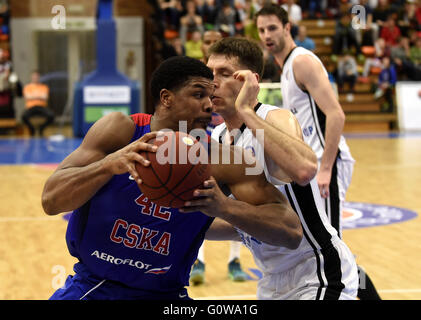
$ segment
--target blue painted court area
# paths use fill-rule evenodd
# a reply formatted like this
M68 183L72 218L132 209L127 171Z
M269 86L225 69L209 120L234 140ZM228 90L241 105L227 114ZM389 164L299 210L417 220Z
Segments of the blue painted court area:
M0 139L0 165L41 164L59 163L68 155L80 145L82 140L81 138L71 138L57 139L51 138L12 138Z

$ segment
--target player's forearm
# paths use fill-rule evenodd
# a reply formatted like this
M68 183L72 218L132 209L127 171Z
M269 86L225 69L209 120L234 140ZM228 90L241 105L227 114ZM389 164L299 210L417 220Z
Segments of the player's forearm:
M207 240L219 241L236 240L240 240L240 237L238 233L235 229L231 224L224 220L216 217L210 227L206 233L205 238Z
M313 151L305 142L278 129L262 119L254 113L248 112L242 115L247 127L252 130L253 134L264 147L265 152L292 180L301 185L306 185L315 175L317 171L317 159Z
M71 167L57 170L47 181L44 188L42 196L42 204L45 212L49 215L55 215L64 212L71 211L80 207L84 204L103 186L112 178L113 174L108 170L104 159L100 160L84 167Z
M220 217L232 225L240 229L259 240L271 245L281 246L293 249L297 248L301 241L302 237L302 229L299 220L294 212L286 205L277 203L254 206L244 202L228 198L225 212Z
M343 130L345 118L343 115L343 118L340 114L331 118L327 117L326 123L325 140L325 146L323 154L321 161L320 168L322 170L326 170L331 171L337 155L338 151L338 147Z

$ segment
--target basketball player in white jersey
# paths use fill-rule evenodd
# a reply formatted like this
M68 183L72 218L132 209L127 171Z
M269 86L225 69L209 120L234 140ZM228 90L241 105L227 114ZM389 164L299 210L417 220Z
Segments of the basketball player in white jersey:
M281 90L283 101L283 107L292 111L301 125L304 139L312 148L317 155L319 169L317 175L317 181L327 215L332 225L337 231L340 237L342 236L341 215L346 192L351 180L355 160L353 158L342 134L345 120L345 115L336 97L328 79L327 73L322 63L316 55L310 51L301 47L297 47L290 33L291 26L288 20L288 13L278 5L268 4L262 8L255 16L260 39L264 46L275 59L282 69L281 80ZM367 276L365 283L368 284L367 289L359 292L359 298L375 299L380 298L370 280Z
M218 219L212 225L207 235L207 239L220 240L235 239L239 235L246 246L251 250L256 264L263 271L263 278L259 280L257 295L258 299L292 299L296 300L341 299L356 299L358 284L358 272L353 255L329 222L325 213L316 180L317 163L314 152L302 139L300 126L290 111L276 107L259 103L257 99L259 88L258 81L263 71L263 53L257 44L246 39L234 38L225 38L211 47L207 66L213 71L215 88L212 100L214 110L224 118L225 122L213 129L212 138L226 144L234 144L250 151L264 168L267 179L277 186L287 198L299 217L303 227L304 235L299 247L295 250L269 245ZM265 134L262 140L259 134L259 130ZM296 182L284 183L291 180Z
M230 241L230 249L228 259L228 276L232 281L239 282L247 280L247 274L242 269L240 261L241 243L240 241ZM190 280L193 285L199 285L205 282L206 261L205 256L205 243L204 241L199 250L197 258L193 265L190 275ZM201 49L203 53L203 57L202 61L206 64L208 59L208 49L219 40L223 38L222 34L216 30L208 30L203 35ZM211 132L216 125L220 123L220 118L216 113L212 113L212 122L208 126L208 131Z

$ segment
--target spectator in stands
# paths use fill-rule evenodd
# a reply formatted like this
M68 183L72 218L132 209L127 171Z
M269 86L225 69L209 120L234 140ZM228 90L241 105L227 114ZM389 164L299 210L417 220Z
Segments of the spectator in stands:
M392 61L397 58L401 59L402 60L409 60L410 58L410 52L409 39L405 37L400 37L399 41L396 46L391 47L390 52L390 56L392 60Z
M394 91L395 85L397 81L397 73L394 64L392 64L389 57L385 56L382 60L382 70L379 75L377 89L374 96L377 99L384 97L385 99L385 103L383 103L381 111L386 112L392 112L394 108L394 101L393 103L394 95Z
M250 39L253 39L257 41L261 41L260 40L256 24L255 25L254 16L255 12L257 12L257 7L256 3L252 0L245 0L245 9L244 7L245 15L245 19L243 20L243 24L244 36Z
M405 3L403 7L399 8L398 13L398 23L397 23L400 29L403 36L408 37L409 37L409 31L412 30L416 30L418 23L416 15L416 11L417 9L415 1L405 1Z
M41 117L45 118L45 122L39 127L39 133L42 137L46 127L52 123L54 119L54 114L48 107L49 89L47 85L40 83L40 75L38 71L33 71L31 78L31 83L27 84L23 89L23 93L26 103L26 109L23 114L22 117L23 122L27 125L30 131L31 136L35 135L36 131L35 127L31 124L31 118L36 117Z
M202 35L200 31L196 30L195 29L192 34L190 39L186 41L185 45L185 49L186 55L187 56L197 59L201 59L203 58L202 45Z
M375 43L374 48L375 46L375 52L374 57L366 57L364 64L364 66L362 76L365 78L369 76L373 67L381 69L382 67L382 57L385 56L390 56L390 48L386 47L386 45L384 39L380 38L378 38Z
M182 56L186 55L186 52L185 47L180 37L176 37L171 40L171 44L175 50L177 54L177 55Z
M5 50L0 49L0 117L5 118L14 118L14 110L12 104L11 94L10 87L9 78L11 70L11 63L8 59Z
M208 57L208 53L209 49L212 45L218 41L223 38L221 33L219 31L215 30L208 30L203 34L202 41L202 46L201 48L203 55L202 61L206 64L207 64Z
M410 50L409 57L411 61L414 65L421 66L421 36L418 36L416 40L415 45L410 47Z
M298 34L294 40L297 46L300 46L305 48L309 50L314 52L315 48L315 44L313 40L309 37L307 37L307 28L303 25L301 25L298 30Z
M348 82L349 88L349 92L354 94L354 89L355 85L358 75L357 65L356 61L354 57L350 52L346 52L342 57L338 59L337 76L337 83L339 92L343 92L344 84Z
M383 26L381 30L380 37L384 39L386 43L387 44L385 45L394 46L398 43L398 39L401 37L401 33L399 28L396 24L393 14L390 14L386 22Z
M165 29L178 31L180 28L180 18L184 9L182 5L180 0L158 0L160 8L161 9L164 22Z
M206 30L213 30L214 28L215 22L219 7L219 5L218 7L219 1L213 0L196 0L196 9L198 14L202 17L204 28Z
M333 41L333 55L343 55L343 53L352 49L353 47L355 50L355 54L360 54L360 45L357 38L356 30L352 27L351 22L351 13L344 13L341 17L337 22L335 28L335 33Z
M221 31L225 34L229 36L233 36L236 34L237 10L231 6L228 0L224 0L222 4L222 6L217 15L215 22L215 29L219 31Z
M294 0L286 0L284 4L282 4L282 8L289 13L288 14L289 21L291 25L291 34L293 39L297 36L298 32L298 28L299 24L302 19L302 11L300 6L296 4Z
M399 76L400 76L405 80L416 81L420 81L421 79L421 37L418 37L416 41L416 45L409 48L409 56L401 56L397 55L393 56L393 60L392 61L396 64Z
M370 5L369 4L369 0L361 0L360 2L359 0L359 5L363 6L365 10L365 28L361 30L362 34L362 38L361 43L362 46L374 46L375 41L375 37L373 33L373 25L372 27L373 21L373 11Z
M180 36L183 43L186 44L186 41L190 39L195 31L200 31L200 36L203 34L204 30L202 17L196 13L196 5L194 0L188 0L186 3L186 7L187 13L180 18Z
M376 40L379 34L379 30L382 28L391 12L391 9L388 0L379 0L378 5L373 10L373 26L375 29L375 38Z
M322 10L321 6L323 1L311 0L299 0L299 5L303 13L304 14L310 19L318 18L322 17Z

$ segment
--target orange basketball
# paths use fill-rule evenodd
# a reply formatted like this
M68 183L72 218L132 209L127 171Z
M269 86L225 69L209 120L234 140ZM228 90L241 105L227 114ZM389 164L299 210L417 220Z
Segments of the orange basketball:
M183 207L185 202L194 198L193 194L194 190L203 186L203 182L210 177L210 166L208 163L208 154L203 145L193 137L183 132L176 132L170 131L159 137L150 141L159 148L156 153L143 151L141 155L145 158L150 161L150 165L146 167L136 162L136 169L142 181L140 189L145 196L151 201L161 206L166 207L178 208Z

